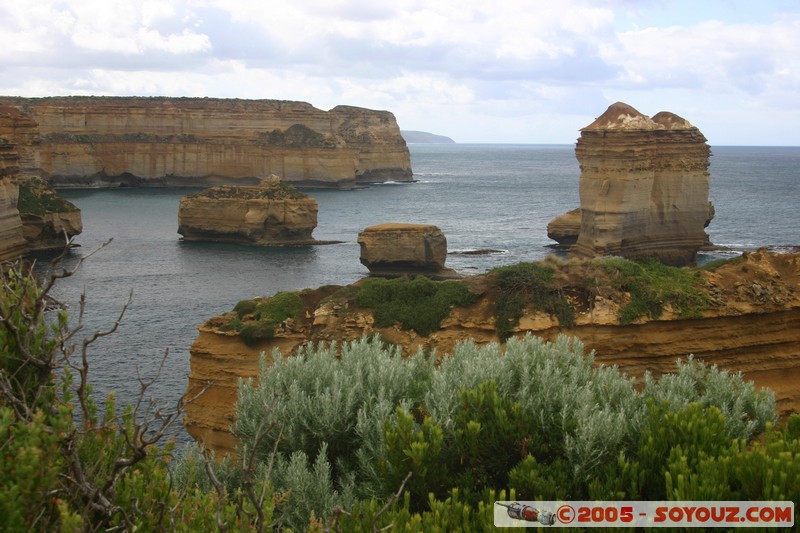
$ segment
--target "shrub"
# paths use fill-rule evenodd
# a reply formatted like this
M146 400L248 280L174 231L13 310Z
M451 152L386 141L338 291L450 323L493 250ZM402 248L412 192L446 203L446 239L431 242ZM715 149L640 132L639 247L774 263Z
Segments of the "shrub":
M239 335L243 342L248 346L255 346L259 341L272 339L274 337L275 327L272 322L265 320L261 320L257 322L250 322L242 325L239 329Z
M520 263L515 265L500 267L492 270L490 274L493 286L497 292L495 307L496 327L499 339L504 340L511 336L511 331L517 326L526 306L530 305L535 309L545 311L556 316L560 324L566 327L574 326L575 314L573 307L566 299L561 289L554 284L554 269L539 263Z
M221 329L238 331L240 337L247 346L255 346L259 341L273 339L275 331L275 326L290 318L297 318L303 309L303 301L296 292L280 292L259 303L253 300L245 300L238 302L234 308L237 317L233 319ZM252 319L241 320L249 315Z
M255 311L256 307L255 301L251 300L242 300L237 303L234 307L233 311L235 311L237 315L240 319L246 315L251 314Z
M527 498L630 498L665 490L665 467L674 448L689 449L681 438L697 438L704 453L715 453L734 438L751 438L774 417L774 400L741 384L741 376L723 373L696 362L679 366L677 378L647 379L643 392L637 392L633 382L613 367L597 367L579 341L562 336L552 343L528 336L509 339L503 350L498 344L480 346L464 341L438 365L421 353L404 360L395 346L387 348L377 337L337 346L308 347L289 358L274 357L274 366L262 365L258 382L241 382L234 431L243 451L256 450L259 461L272 463L280 470L291 464L295 474L269 477L275 492L290 494L280 509L290 509L295 521L321 509L291 496L306 492L304 480L317 479L327 492L314 498L328 502L362 501L358 509L371 509L373 499L388 498L404 481L409 500L397 504L397 513L424 520L425 509L449 497L454 486L459 489L459 500L474 511L485 502L486 491L512 487ZM723 428L715 433L721 445L705 434L683 429L684 419L701 426ZM689 395L689 402L669 401L679 394ZM640 435L651 434L655 443L647 444ZM238 490L233 476L228 492Z
M380 327L389 327L399 322L403 328L413 330L420 335L426 336L440 328L441 322L449 313L453 306L465 307L474 303L475 297L462 282L453 281L435 282L424 276L418 276L414 278L376 279L367 279L358 288L355 298L355 305L374 310L375 326Z
M631 293L631 302L620 310L620 323L627 324L644 315L657 320L662 314L664 304L668 303L676 308L681 318L695 318L701 316L701 311L707 308L709 304L708 296L698 272L693 270L668 266L656 260L631 261L620 258L608 258L598 262L610 277L611 282L620 290Z
M165 432L180 414L180 410L162 410L144 400L152 383L139 379L140 394L135 403L118 410L112 394L106 400L102 414L91 396L88 350L97 337L113 333L115 327L73 344L82 326L83 312L72 329L65 311L52 316L44 310L54 277L40 285L33 275L14 266L1 277L0 310L0 489L0 513L3 531L89 531L112 530L141 531L174 530L207 531L217 527L224 529L238 523L246 527L263 527L271 521L272 500L263 500L256 509L255 501L215 491L200 491L189 477L186 484L176 489L168 468L172 445L158 446ZM60 277L72 275L70 271L61 271Z
M299 295L295 292L279 292L256 306L255 311L256 318L259 320L268 320L274 324L278 324L289 318L295 318L299 315L303 308L303 302Z

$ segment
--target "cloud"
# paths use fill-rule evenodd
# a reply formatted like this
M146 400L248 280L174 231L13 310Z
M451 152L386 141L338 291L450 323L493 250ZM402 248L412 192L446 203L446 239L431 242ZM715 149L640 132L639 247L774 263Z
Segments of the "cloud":
M647 114L665 108L687 116L700 106L760 109L765 116L799 120L800 106L800 17L798 7L768 0L758 3L710 0L699 7L688 1L568 0L506 0L502 2L426 0L269 0L155 0L30 0L0 4L0 40L6 44L0 63L0 93L29 95L70 94L154 94L303 100L325 109L341 103L392 110L407 129L421 129L437 116L446 135L451 124L471 140L484 139L545 142L539 135L559 133L561 141L571 142L577 130L603 111L610 102L624 99ZM542 117L535 126L529 118Z

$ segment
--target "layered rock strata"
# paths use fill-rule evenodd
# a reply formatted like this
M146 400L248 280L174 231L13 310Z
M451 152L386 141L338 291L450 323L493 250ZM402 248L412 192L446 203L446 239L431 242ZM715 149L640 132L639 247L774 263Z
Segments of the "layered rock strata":
M558 216L551 220L547 226L547 236L558 243L558 248L569 248L576 243L580 232L582 215L580 207Z
M0 134L19 145L22 171L42 177L59 187L102 187L131 186L204 187L223 184L257 184L260 178L274 174L298 186L350 188L362 183L411 180L410 154L392 113L340 105L328 111L319 110L307 103L287 101L195 98L75 97L30 98L0 97L0 106L15 109L21 118L14 127L0 128Z
M313 239L312 234L317 224L318 205L315 199L298 191L293 187L281 181L279 177L273 175L254 186L219 186L206 189L198 193L181 198L178 215L179 223L178 233L187 241L211 241L263 246L296 246L322 243Z
M18 168L18 155L14 146L4 139L0 139L0 261L18 258L26 252L26 243L22 231L22 223L17 206L19 190L17 182Z
M395 276L409 274L422 274L435 278L446 278L459 277L453 270L445 267L447 252L447 240L441 229L433 225L398 223L387 223L365 228L358 236L358 242L360 246L360 262L367 267L372 275L381 276Z
M584 302L571 299L576 311L574 327L562 327L555 316L527 307L512 335L531 333L551 340L562 334L578 337L595 355L597 364L618 365L626 374L640 378L646 371L658 375L675 370L675 362L691 354L722 369L743 373L745 378L775 391L781 414L800 411L800 254L771 254L761 251L750 253L713 271L701 270L701 276L712 303L699 318L681 319L678 312L668 307L657 321L643 317L627 325L620 325L620 309L630 300L630 294L598 294ZM328 287L299 293L307 306L298 318L277 325L273 339L248 346L235 334L220 326L232 317L225 315L212 318L199 328L199 334L191 349L191 366L187 395L193 396L211 382L208 391L187 407L185 422L189 433L215 450L230 451L235 443L228 430L234 418L237 379L258 376L260 353L289 355L299 347L310 343L354 340L365 334L376 334L401 347L405 354L415 353L419 348L442 354L451 353L456 343L469 339L479 344L498 341L495 319L496 299L487 276L475 276L464 281L479 298L474 305L464 308L454 307L439 329L425 338L399 326L375 328L372 311L345 305L330 295L337 289Z
M713 213L708 200L710 177L708 170L710 149L703 134L686 120L672 113L660 112L651 119L626 104L618 102L609 107L598 119L582 130L576 146L576 156L580 163L581 173L579 182L581 223L579 234L571 251L577 256L617 255L629 258L654 257L668 264L689 265L696 263L697 251L708 241L704 229Z

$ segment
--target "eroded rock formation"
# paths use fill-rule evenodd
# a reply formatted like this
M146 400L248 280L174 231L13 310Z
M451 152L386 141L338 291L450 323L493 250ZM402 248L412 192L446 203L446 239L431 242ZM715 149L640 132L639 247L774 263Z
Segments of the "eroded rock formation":
M381 276L394 276L406 274L423 274L436 278L458 277L454 271L445 267L447 252L447 242L444 234L437 226L420 224L386 223L366 228L359 233L358 240L361 249L360 258L361 263L368 268L371 274Z
M568 248L576 243L580 230L582 217L580 207L558 216L551 220L547 226L547 237L557 242L559 247Z
M198 193L181 198L178 215L179 223L178 232L188 241L212 241L264 246L290 246L320 244L312 238L312 233L317 224L318 207L316 200L282 181L278 176L273 175L254 186L219 186L206 189Z
M561 332L581 339L589 350L595 350L597 364L617 365L628 375L640 377L648 370L656 375L675 370L675 361L691 354L720 368L743 373L745 378L776 392L780 413L800 411L800 254L772 254L758 250L713 270L699 271L712 303L699 318L681 319L678 311L667 307L659 319L641 318L628 325L620 325L620 309L630 301L629 293L599 293L585 301L569 299L577 312L573 327L562 327L554 315L527 307L512 334L521 335L528 332L552 340ZM185 421L189 433L213 449L230 451L235 443L228 430L235 415L236 387L237 379L257 376L261 352L271 355L274 348L285 356L308 343L352 340L373 332L401 347L406 355L421 348L443 354L451 352L457 342L469 339L481 344L499 340L495 323L496 297L487 276L475 276L464 280L479 299L471 307L454 307L439 329L425 338L398 326L375 328L372 310L344 305L331 294L339 288L330 287L300 292L306 307L297 319L288 320L276 327L274 338L248 346L236 334L221 327L237 314L214 317L199 328L199 334L191 349L191 368L187 393L191 397L212 380L214 384L187 409ZM561 273L576 267L569 262Z
M576 156L580 163L581 173L579 182L581 223L579 234L571 251L578 256L618 255L629 258L654 257L668 264L687 265L696 263L697 251L709 240L704 230L713 214L708 198L710 179L708 170L710 149L703 134L686 120L672 113L662 112L651 118L618 101L582 131L576 147ZM560 217L553 220L550 224L562 225L566 221ZM564 244L570 244L568 236L560 235Z
M0 97L0 106L15 109L20 117L12 127L0 128L0 135L19 145L22 172L37 175L60 187L170 186L202 187L223 184L257 184L261 178L274 174L298 186L350 188L362 183L411 180L410 155L392 113L340 105L328 111L319 110L306 103L288 101L192 98L74 97L29 98Z
M23 235L27 243L27 251L58 251L63 250L71 238L81 233L83 228L81 212L75 205L61 197L50 185L40 178L30 178L20 181L18 207L23 227Z
M31 149L38 141L35 122L27 115L15 107L0 103L0 207L0 258L15 258L32 251L53 250L63 250L69 238L82 232L81 214L78 208L58 195L48 183L32 175L24 169L34 166L38 155Z

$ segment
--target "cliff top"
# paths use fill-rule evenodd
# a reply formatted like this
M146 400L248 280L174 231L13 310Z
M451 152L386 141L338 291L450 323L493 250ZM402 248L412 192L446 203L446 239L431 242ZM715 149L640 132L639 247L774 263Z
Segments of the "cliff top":
M279 177L273 175L263 180L259 185L245 186L240 186L226 185L211 187L189 196L189 198L202 198L225 199L230 198L244 200L257 199L280 200L285 200L289 199L296 200L308 198L308 195L301 192L291 185L281 180Z
M602 115L589 125L581 129L581 131L614 130L648 131L661 129L672 130L696 129L689 121L671 112L661 111L651 118L643 114L628 104L621 102L615 102Z

